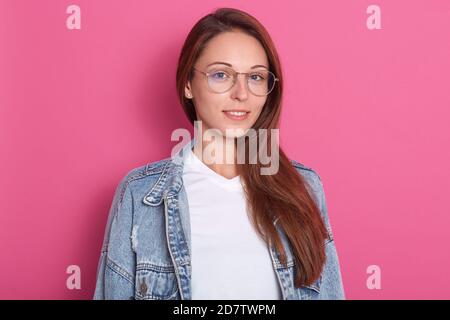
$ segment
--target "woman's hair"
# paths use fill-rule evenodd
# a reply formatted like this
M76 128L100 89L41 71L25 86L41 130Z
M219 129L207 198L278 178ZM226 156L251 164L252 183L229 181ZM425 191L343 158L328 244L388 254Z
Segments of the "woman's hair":
M286 254L273 221L277 218L277 223L283 230L289 241L295 259L295 287L310 285L320 277L326 258L324 244L327 237L327 231L319 209L306 188L305 181L280 148L279 153L279 168L277 174L267 175L261 175L260 170L263 166L257 158L257 164L237 164L237 169L243 183L250 216L257 231L268 244L273 243L279 253L282 263L287 266ZM271 129L278 128L280 115L283 84L280 61L274 45L267 31L261 23L250 15L237 9L229 8L221 8L203 17L196 23L188 35L182 48L179 58L176 77L176 86L179 99L186 115L193 124L197 120L194 103L185 97L185 88L187 81L193 78L193 67L209 40L224 32L240 31L252 36L257 39L265 50L269 63L269 68L279 80L272 92L268 95L259 117L252 128L257 131L261 129L267 129L267 140L264 146L258 146L270 151L271 135ZM250 144L255 142L245 140L246 153Z

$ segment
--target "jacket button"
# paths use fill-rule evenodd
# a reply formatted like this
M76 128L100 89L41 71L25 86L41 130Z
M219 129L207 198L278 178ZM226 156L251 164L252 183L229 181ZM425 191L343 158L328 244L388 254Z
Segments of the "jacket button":
M147 291L147 286L145 282L145 280L143 280L140 285L140 292L142 296L146 295Z

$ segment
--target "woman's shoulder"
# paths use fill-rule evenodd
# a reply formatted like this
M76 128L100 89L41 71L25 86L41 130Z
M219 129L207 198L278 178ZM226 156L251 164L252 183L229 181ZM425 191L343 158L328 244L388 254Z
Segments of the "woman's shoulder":
M292 164L303 177L307 184L307 187L317 204L321 212L323 218L327 227L330 239L333 239L333 237L330 225L327 206L325 193L323 183L319 175L316 170L301 163L292 159L291 161Z
M124 194L128 191L137 195L143 193L147 191L157 182L164 170L167 165L172 159L168 157L160 160L149 162L145 164L129 169L122 177L116 188L116 193L121 203Z
M170 158L165 158L163 159L147 163L143 165L129 169L123 177L122 181L130 183L132 181L147 177L156 176L160 175L163 171L166 166L170 161Z
M299 173L306 179L309 184L312 184L313 187L319 187L322 185L322 181L320 177L320 176L316 170L299 162L295 160L291 160L292 165L296 168Z

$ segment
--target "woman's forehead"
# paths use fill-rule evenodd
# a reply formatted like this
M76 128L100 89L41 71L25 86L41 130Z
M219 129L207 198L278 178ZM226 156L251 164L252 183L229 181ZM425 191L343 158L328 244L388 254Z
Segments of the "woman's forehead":
M206 46L201 56L198 60L199 64L201 64L205 67L215 62L223 62L230 65L234 68L238 68L249 69L256 65L268 66L267 56L264 49L257 39L253 37L240 32L227 32L219 35L210 40Z

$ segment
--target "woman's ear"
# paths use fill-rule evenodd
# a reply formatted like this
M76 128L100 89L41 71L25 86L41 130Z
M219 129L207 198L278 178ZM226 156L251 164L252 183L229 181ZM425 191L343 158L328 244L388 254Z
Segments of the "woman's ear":
M185 97L189 99L192 99L193 97L192 95L190 82L189 80L185 87Z

